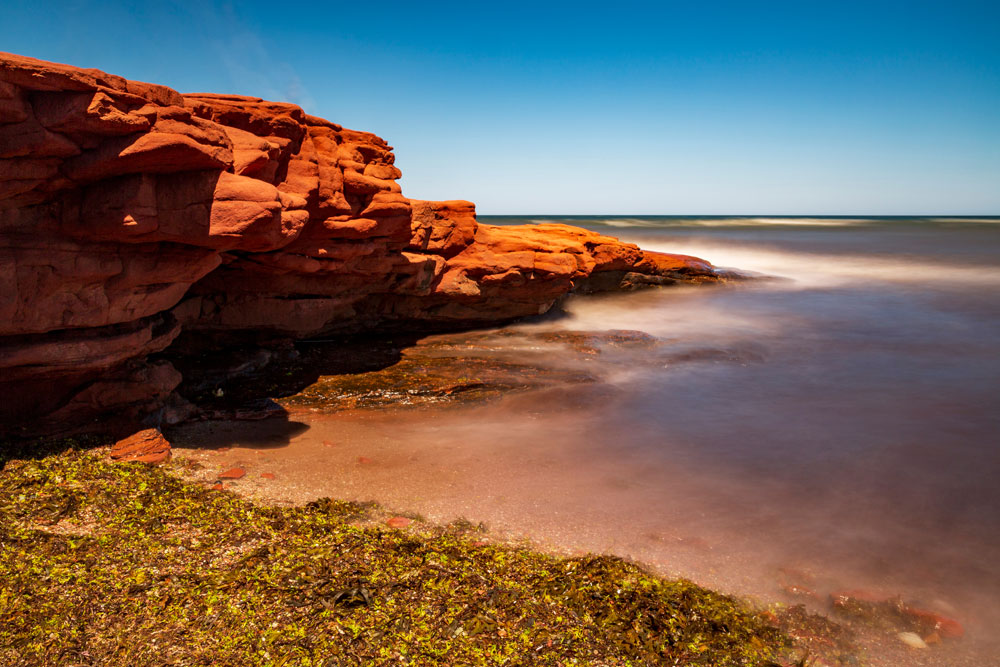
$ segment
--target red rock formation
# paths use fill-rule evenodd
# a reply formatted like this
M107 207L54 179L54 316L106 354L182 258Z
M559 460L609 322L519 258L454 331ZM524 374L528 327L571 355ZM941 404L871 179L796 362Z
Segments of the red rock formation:
M208 336L243 330L296 338L331 331L361 331L391 321L463 326L542 313L570 291L720 279L708 263L693 258L647 252L596 233L565 226L500 227L477 224L473 203L460 201L432 202L409 200L401 194L392 148L378 137L307 115L299 106L240 96L178 93L166 87L132 81L99 72L0 53L0 422L13 434L78 426L110 414L136 420L168 404L181 376L162 355L181 331ZM183 418L183 409L160 414L168 420Z

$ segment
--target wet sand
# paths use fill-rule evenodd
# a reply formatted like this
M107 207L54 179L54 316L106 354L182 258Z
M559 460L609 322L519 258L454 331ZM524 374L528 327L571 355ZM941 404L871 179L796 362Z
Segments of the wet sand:
M276 504L300 504L322 497L375 502L390 510L443 525L459 518L486 525L486 539L525 543L560 554L609 553L638 561L664 575L684 577L718 590L748 596L762 603L805 603L814 611L827 612L826 595L829 591L860 588L902 595L936 611L963 619L971 636L931 656L917 656L885 640L872 650L889 653L871 664L977 664L978 656L992 652L990 619L970 618L967 609L982 609L985 601L971 589L962 594L951 584L944 596L937 568L949 566L947 552L933 535L926 535L923 553L913 549L913 532L901 526L896 536L859 527L855 535L838 527L834 548L823 538L830 530L825 523L804 530L801 522L823 506L792 509L795 498L777 498L778 490L748 479L738 484L691 470L680 461L661 460L654 463L625 450L612 452L592 439L596 425L571 410L557 416L535 408L540 404L573 401L564 393L533 392L486 406L411 410L356 411L333 415L293 414L291 422L203 422L173 434L177 454L203 463L206 482L221 470L241 465L248 474L231 489ZM510 422L510 409L518 409L546 421L546 441L535 441L532 426ZM787 594L782 587L790 584L815 590L820 599ZM886 541L907 545L893 562L884 559ZM200 443L232 443L231 449L189 447ZM868 541L878 545L866 551Z

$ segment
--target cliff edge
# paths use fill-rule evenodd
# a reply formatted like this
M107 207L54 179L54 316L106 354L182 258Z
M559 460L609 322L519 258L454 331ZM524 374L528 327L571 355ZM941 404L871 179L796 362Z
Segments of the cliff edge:
M513 227L478 224L470 201L415 201L402 196L391 147L381 138L308 115L296 105L240 96L179 93L167 87L0 52L0 432L16 436L79 429L109 419L139 421L154 413L169 421L185 418L174 391L182 378L169 358L180 333L208 348L221 347L236 334L264 341L373 330L383 327L467 327L543 313L570 291L629 288L649 284L721 280L713 266L698 258L641 251L638 247L586 230L555 224Z

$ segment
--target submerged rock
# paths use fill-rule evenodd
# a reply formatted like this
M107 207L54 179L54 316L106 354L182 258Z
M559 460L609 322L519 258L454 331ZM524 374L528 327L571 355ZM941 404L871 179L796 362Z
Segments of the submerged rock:
M955 639L963 637L965 633L964 627L957 621L935 612L911 606L905 606L903 612L907 617L917 624L925 635L935 635L940 638Z
M696 363L745 363L754 359L748 351L716 351L712 354L693 354L689 344L656 337L640 331L620 330L598 331L538 331L517 328L480 332L433 335L408 345L408 341L332 341L304 346L295 363L275 366L256 377L249 386L269 386L278 403L288 410L331 411L484 402L515 392L535 390L565 390L594 384L618 364L634 365L636 353L642 355L643 364L662 366ZM231 399L239 400L238 390L226 392ZM615 391L610 386L602 386L601 392Z
M863 590L833 592L830 597L833 607L843 614L864 620L876 625L902 627L908 632L902 634L914 633L923 642L929 639L933 642L940 642L942 638L951 639L959 639L965 635L964 627L956 620L904 601L901 596L888 596Z
M307 408L325 411L335 411L345 409L414 406L453 402L475 402L497 397L508 392L593 381L589 373L554 369L502 360L471 357L429 357L418 354L406 356L398 363L386 369L354 375L336 375L322 377L302 391L279 401L288 408Z

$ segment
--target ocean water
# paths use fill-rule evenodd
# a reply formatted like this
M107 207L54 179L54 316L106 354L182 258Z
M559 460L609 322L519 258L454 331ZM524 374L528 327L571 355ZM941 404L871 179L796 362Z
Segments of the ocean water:
M575 329L635 329L675 341L680 348L715 352L678 363L646 364L640 353L607 376L620 391L598 414L590 432L603 434L604 446L655 474L648 484L669 486L688 473L698 481L681 481L686 499L665 492L661 501L679 503L700 519L689 528L693 536L710 536L733 561L755 559L779 568L782 561L817 572L833 586L875 588L945 605L995 639L1000 632L1000 218L648 217L480 218L493 225L548 221L580 225L636 243L647 249L696 255L718 264L782 279L733 289L678 289L570 301L566 319L529 326Z
M583 367L597 382L510 395L485 405L296 415L302 426L268 453L267 465L297 482L281 491L289 501L324 495L380 502L446 522L460 516L487 524L492 531L569 553L606 552L634 558L661 572L766 601L801 602L822 610L828 592L856 588L900 596L959 619L969 632L961 647L911 664L991 664L1000 646L1000 218L725 217L479 217L487 224L572 223L656 250L689 254L772 279L714 287L678 287L568 299L559 313L496 331L490 354L560 367ZM523 342L537 332L635 330L657 337L660 347L611 347L583 359ZM788 597L788 583L814 589L818 600ZM897 656L878 664L910 664Z

